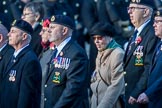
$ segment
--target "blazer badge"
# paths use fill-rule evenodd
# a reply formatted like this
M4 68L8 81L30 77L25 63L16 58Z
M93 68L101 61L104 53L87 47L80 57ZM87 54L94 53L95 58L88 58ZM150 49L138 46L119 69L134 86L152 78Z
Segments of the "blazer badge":
M55 72L52 80L54 83L60 83L61 79L60 72Z
M133 55L135 55L135 66L143 66L144 65L143 62L143 53L142 49L143 51L143 46L138 46L134 52Z

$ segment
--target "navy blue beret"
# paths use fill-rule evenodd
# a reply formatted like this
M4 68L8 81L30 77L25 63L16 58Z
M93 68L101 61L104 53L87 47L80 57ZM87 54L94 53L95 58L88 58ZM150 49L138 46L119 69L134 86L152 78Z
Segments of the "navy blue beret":
M151 8L155 9L155 7L154 0L131 0L130 3L133 3L147 6L151 7Z
M75 24L73 19L67 16L63 15L54 15L56 16L52 16L50 20L52 24L53 23L54 23L58 24L63 25L70 28L74 30L75 28Z
M12 27L15 27L22 30L23 31L29 34L32 34L33 33L33 29L31 25L27 22L21 19L19 20L14 20L13 24L12 22Z
M104 36L108 36L113 37L115 34L114 30L115 32L114 27L107 23L103 23L99 22L100 23L96 23L92 28L90 31L90 35L92 36L97 35Z

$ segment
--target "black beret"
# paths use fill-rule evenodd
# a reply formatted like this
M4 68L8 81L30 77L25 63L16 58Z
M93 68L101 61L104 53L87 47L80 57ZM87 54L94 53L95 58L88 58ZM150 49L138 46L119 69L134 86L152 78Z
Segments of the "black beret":
M14 20L12 24L12 27L16 27L16 28L20 29L29 34L32 34L33 33L33 29L31 25L27 22L21 19L19 20Z
M73 19L67 16L63 15L54 15L56 16L52 16L50 20L52 24L53 23L54 23L58 24L63 25L70 28L74 30L75 28L75 24Z
M154 0L131 0L130 3L135 3L136 4L148 6L154 9L155 7Z
M114 30L115 32L114 27L107 23L102 23L98 22L100 23L95 24L90 31L90 35L92 36L97 35L104 36L108 36L113 37L115 33Z

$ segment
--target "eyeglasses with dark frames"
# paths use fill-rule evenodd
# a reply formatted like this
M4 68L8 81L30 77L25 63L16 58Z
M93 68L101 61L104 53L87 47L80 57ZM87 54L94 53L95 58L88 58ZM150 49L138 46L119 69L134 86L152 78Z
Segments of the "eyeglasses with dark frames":
M129 10L134 11L136 9L145 9L147 8L137 7L127 7L127 11L131 11Z
M93 40L102 40L104 38L101 36L93 36Z
M35 13L24 13L26 14L22 14L22 16L27 16Z

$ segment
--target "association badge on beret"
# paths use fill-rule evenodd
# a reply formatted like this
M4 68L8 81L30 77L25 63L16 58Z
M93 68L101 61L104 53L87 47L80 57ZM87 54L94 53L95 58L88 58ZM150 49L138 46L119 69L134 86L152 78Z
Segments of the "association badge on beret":
M51 21L55 21L55 16L52 16L51 19Z
M15 19L12 23L12 26L14 26L16 22L16 21Z
M160 15L160 11L158 11L156 13L158 17Z
M140 0L132 0L132 2L140 3L142 1Z

